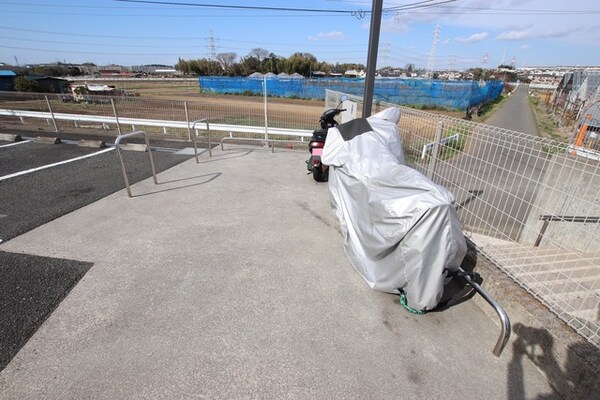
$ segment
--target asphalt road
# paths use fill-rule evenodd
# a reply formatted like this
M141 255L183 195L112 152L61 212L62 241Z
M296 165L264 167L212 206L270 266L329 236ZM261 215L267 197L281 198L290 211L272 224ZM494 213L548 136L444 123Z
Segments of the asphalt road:
M528 85L521 85L485 124L501 128L497 130L484 125L472 132L463 154L439 165L438 174L443 178L438 182L448 187L458 187L468 189L467 193L457 193L457 201L460 205L459 213L464 224L477 232L514 240L518 239L537 192L549 156L541 150L539 143L536 143L537 127L528 100ZM506 131L506 129L513 130L515 134Z
M486 122L486 124L502 128L525 133L535 136L539 136L536 122L528 100L529 85L521 84L515 92L510 97L507 102L492 115Z

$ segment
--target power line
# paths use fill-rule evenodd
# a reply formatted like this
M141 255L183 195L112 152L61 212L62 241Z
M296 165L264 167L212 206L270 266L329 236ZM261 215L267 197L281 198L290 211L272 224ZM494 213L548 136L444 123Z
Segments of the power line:
M0 39L6 39L29 42L69 45L92 46L106 47L110 47L114 48L119 47L125 48L132 47L140 48L138 47L161 48L172 48L174 45L162 45L154 43L149 44L145 45L140 45L139 43L131 44L109 43L90 43L67 41L63 41L40 39L31 39L15 37L7 36L0 36ZM195 45L188 45L187 47L193 46Z
M324 9L310 8L283 7L261 6L237 5L212 4L208 3L196 3L169 1L151 0L113 0L119 2L160 5L194 7L205 8L228 9L255 11L274 11L297 12L322 13L333 13L349 15L361 19L372 12L369 10L364 10L360 9L356 10ZM413 3L387 8L382 10L383 13L391 13L399 11L434 7L457 1L458 0L422 0Z
M204 39L209 40L211 36L205 37L187 36L183 37L179 36L172 36L168 37L162 36L134 36L112 35L103 35L53 31L28 29L5 26L0 26L0 30L18 31L22 32L37 33L48 35L68 36L70 38L77 36L93 38L120 39L118 40L133 39L137 40L142 39L153 41L151 45L157 47L173 47L169 45L157 45L155 41L159 40L170 41L168 40L181 41L187 41L196 42L200 39ZM232 39L214 38L220 42L243 43L252 45L256 47L273 46L289 46L295 43L251 41ZM317 44L311 43L310 48L363 48L367 45L363 43L355 44ZM45 39L40 40L6 36L1 37L7 39L63 44L70 44L93 45L86 43L67 41L53 41ZM119 47L124 45L118 44L111 42L107 44L94 43L94 45ZM139 47L139 41L131 45Z
M398 6L386 8L383 10L386 12L395 12L408 10L428 8L441 6L443 4L452 3L458 0L426 0L424 1L420 1L415 3Z
M426 9L426 11L414 12L416 14L448 14L448 11L457 11L461 14L516 15L577 15L600 14L600 9L576 10L572 9L522 9L464 6L444 6L443 4L457 1L457 0L423 0L417 2L384 8L383 12L388 14L400 11ZM100 6L75 4L42 4L7 1L0 1L0 4L9 5L50 8L103 9L132 9L163 10L170 5L172 10L182 6L213 8L227 8L243 10L253 7L257 10L274 11L306 12L317 13L330 12L334 14L348 14L357 13L359 10L311 9L276 7L244 6L226 6L215 4L203 4L145 0L112 0L121 2L138 3L134 6L116 6L104 5ZM369 1L341 1L337 1L352 4L369 4ZM3 9L3 12L16 12L31 13L31 11L16 11ZM140 3L151 5L155 3L156 7L140 7ZM102 15L107 16L114 16L118 14L95 14L94 16ZM87 14L68 14L60 13L60 15L89 15ZM184 17L188 15L172 15L176 17ZM231 14L218 17L231 17ZM362 13L371 13L368 9ZM438 11L431 10L434 6ZM433 1L438 1L432 4Z
M115 0L113 1L132 3L150 4L171 5L191 7L212 8L246 10L278 11L305 12L321 13L326 12L346 14L350 14L356 12L353 10L319 9L303 8L281 7L259 6L230 5L218 4L196 3L159 1L151 0Z

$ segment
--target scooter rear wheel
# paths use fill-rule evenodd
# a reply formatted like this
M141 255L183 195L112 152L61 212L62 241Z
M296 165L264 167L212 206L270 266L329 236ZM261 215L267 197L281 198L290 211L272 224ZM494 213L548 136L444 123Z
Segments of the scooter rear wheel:
M316 165L318 166L314 166L312 171L314 180L318 182L327 182L328 180L328 170L323 171L322 165Z

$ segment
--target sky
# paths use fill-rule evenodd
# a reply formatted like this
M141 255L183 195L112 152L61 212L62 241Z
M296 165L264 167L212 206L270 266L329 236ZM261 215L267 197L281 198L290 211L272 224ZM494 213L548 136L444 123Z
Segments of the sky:
M238 57L245 57L255 48L262 48L279 56L288 57L296 52L311 53L320 61L367 64L372 0L244 0L0 0L0 62L21 65L58 62L73 63L91 62L99 66L113 64L128 66L151 64L175 65L179 59L210 58L213 53L236 53ZM425 69L431 61L433 69L466 69L476 67L494 68L501 64L513 64L517 67L566 65L600 66L600 1L594 0L384 0L377 66L405 67L408 63Z

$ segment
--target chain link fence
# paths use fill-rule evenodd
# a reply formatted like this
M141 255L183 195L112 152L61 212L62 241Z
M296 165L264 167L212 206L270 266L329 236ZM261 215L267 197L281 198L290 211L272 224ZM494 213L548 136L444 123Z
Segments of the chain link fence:
M433 114L401 106L399 126L407 163L453 193L456 199L456 206L466 234L480 252L485 255L514 280L580 334L596 345L600 346L600 197L600 164L597 157L576 151L575 147L555 141L465 120ZM329 92L326 107L334 107L343 93ZM373 114L394 104L375 103ZM353 96L352 101L359 103L363 100Z
M79 100L68 94L50 94L7 92L0 92L0 109L44 113L49 113L49 118L41 119L36 117L10 116L6 110L1 118L8 123L22 124L26 122L31 127L53 127L57 130L70 128L85 129L103 129L109 131L144 129L152 135L159 135L177 139L190 139L190 130L185 127L161 126L154 124L133 126L119 122L128 119L145 120L185 123L204 118L208 119L211 125L217 126L281 128L281 130L298 130L299 134L287 137L277 137L283 139L297 139L300 134L316 128L322 110L322 102L308 102L304 105L295 105L283 100L277 102L259 97L247 99L228 99L224 101L182 101L153 99L131 96L88 96ZM256 129L250 129L246 132L241 128L235 131L236 136L242 138L262 138L264 134L256 133ZM107 117L101 122L87 121L61 117L73 115L83 116L81 120L86 120L85 116L94 116ZM216 138L231 135L225 130L211 130Z

